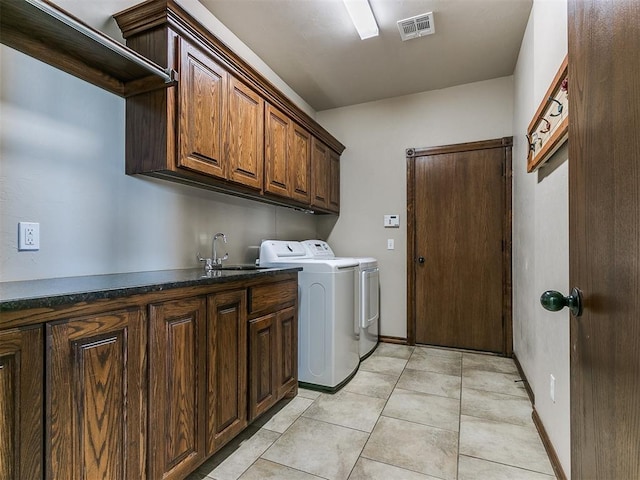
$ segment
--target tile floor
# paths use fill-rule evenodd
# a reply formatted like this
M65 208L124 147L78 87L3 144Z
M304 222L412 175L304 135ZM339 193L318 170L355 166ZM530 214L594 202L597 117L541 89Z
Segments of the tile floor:
M188 480L262 480L271 479L294 480L432 480L436 479L549 480L554 478L552 468L531 418L531 406L512 359L435 348L380 344L374 354L362 363L356 376L341 391L332 395L301 389L298 396L258 421L190 476Z

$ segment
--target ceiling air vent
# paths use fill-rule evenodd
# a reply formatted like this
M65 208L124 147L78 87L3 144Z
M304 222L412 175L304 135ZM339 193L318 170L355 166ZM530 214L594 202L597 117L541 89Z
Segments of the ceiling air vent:
M404 41L435 33L433 12L429 12L427 13L401 20L397 21L398 28L400 32L402 40Z

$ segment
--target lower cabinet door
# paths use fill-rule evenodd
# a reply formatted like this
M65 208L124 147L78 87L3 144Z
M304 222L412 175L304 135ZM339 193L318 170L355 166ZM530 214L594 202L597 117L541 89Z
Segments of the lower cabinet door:
M46 445L47 449L46 474L47 479L87 479L92 478L122 480L145 477L146 445L146 393L145 350L146 340L144 314L140 309L127 309L88 317L76 318L47 324L47 375L48 393L46 413Z
M297 310L294 306L281 311L276 314L277 328L277 346L276 350L277 366L276 373L277 395L278 399L282 398L286 395L290 393L294 395L297 393L297 374L298 346Z
M204 296L179 300L175 300L149 305L149 419L150 423L149 442L149 479L183 479L205 459L206 381L206 304Z
M43 351L42 326L31 329L13 329L0 332L0 478L20 480L43 479Z
M208 328L207 339L207 403L208 407L207 420L207 455L212 454L243 430L248 425L247 416L247 314L246 289L240 289L207 296L207 324Z
M267 410L276 403L278 396L277 367L277 318L275 313L252 320L249 324L249 356L250 360L249 417L252 420Z

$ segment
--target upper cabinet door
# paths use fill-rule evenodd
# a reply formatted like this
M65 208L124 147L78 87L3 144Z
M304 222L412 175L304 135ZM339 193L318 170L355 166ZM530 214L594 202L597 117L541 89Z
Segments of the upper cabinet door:
M310 133L305 129L292 121L292 127L290 130L290 149L291 159L289 167L290 172L291 192L291 198L306 204L310 203L311 196L310 179L311 153L311 144L312 142Z
M204 174L223 179L228 176L224 160L224 128L226 121L227 72L207 55L181 38L180 43L180 60L179 103L178 165Z
M294 152L289 150L289 141L292 122L287 116L271 105L267 105L265 115L265 191L277 195L288 198L291 196L292 189L292 185L290 181L291 171L293 166L290 160Z
M229 76L229 108L226 135L226 140L228 147L228 160L230 169L228 179L232 181L255 189L262 190L263 184L264 142L263 132L264 122L264 100L257 93L235 78Z
M329 187L328 183L329 175L329 148L323 143L314 137L312 143L312 191L311 206L327 210L329 202Z
M330 167L329 176L329 200L328 209L335 213L339 213L340 207L340 156L332 150L329 150Z

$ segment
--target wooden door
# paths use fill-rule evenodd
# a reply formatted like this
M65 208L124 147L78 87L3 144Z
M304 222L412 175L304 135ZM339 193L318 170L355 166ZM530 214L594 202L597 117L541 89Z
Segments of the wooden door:
M47 377L48 391L46 418L47 479L93 478L126 480L145 477L146 451L146 340L144 314L140 309L130 309L47 324Z
M340 156L331 150L329 150L329 191L328 206L329 210L335 213L339 213L340 207Z
M290 156L289 144L292 127L293 122L287 116L271 105L267 105L265 113L265 192L289 198L292 192L291 175L291 170L293 166L290 161L291 155Z
M227 119L227 72L202 51L180 38L179 117L178 143L179 147L178 166L221 179L226 179L228 174L225 160L224 135Z
M196 468L205 457L206 342L206 304L204 298L197 297L181 300L176 300L150 305L149 332L149 417L152 428L149 437L149 479L181 479Z
M0 332L0 479L30 480L43 478L43 407L44 403L43 392L43 349L42 327L27 329L13 329Z
M415 326L415 339L417 343L503 353L510 353L510 337L505 330L507 279L506 270L510 270L505 252L511 235L507 228L508 208L510 197L507 193L506 172L510 171L509 157L511 138L440 147L415 151L409 159L409 205L408 209L410 240L409 265L409 298L410 314Z
M583 479L640 479L640 53L640 3L636 0L569 0L569 25L569 210L570 284L583 291L584 311L581 317L571 317L571 477Z
M264 140L263 136L264 120L264 101L259 95L236 78L229 76L229 107L227 125L225 130L227 149L227 159L229 167L228 180L256 189L261 190L263 186Z
M329 149L324 143L313 137L312 144L312 153L311 157L312 163L312 176L311 205L322 209L327 209L329 205L329 173L330 169L329 158Z
M271 314L252 320L249 325L250 384L249 397L249 416L252 420L270 408L277 400L278 392L277 369L277 323L276 314Z
M281 311L276 314L276 333L277 337L276 350L276 376L277 398L280 399L293 391L295 394L297 385L298 333L297 311L296 307L291 307Z
M244 429L247 424L247 321L246 289L209 295L207 307L207 382L208 386L207 400L208 410L207 455L212 454Z
M311 198L310 177L311 155L311 136L308 131L293 121L290 131L290 152L291 156L290 167L291 198L305 204L309 204Z

